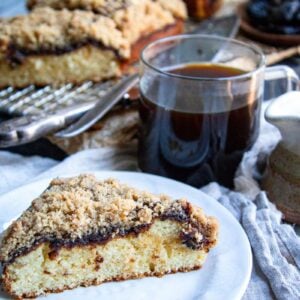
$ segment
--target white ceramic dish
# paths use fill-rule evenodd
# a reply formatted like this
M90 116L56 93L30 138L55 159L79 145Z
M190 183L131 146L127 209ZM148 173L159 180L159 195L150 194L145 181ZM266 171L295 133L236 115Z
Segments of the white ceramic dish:
M187 185L168 179L157 176L130 172L116 172L108 171L93 173L100 179L111 177L116 178L123 182L134 186L140 189L145 189L155 193L165 193L175 198L186 197L193 203L203 208L206 214L215 216L219 220L220 228L219 243L209 254L206 262L201 270L191 272L168 275L162 278L149 278L113 283L107 283L97 287L81 288L47 296L46 300L77 300L88 299L115 300L157 300L161 299L165 300L220 299L241 299L247 287L250 277L252 266L252 260L251 249L247 237L239 224L229 212L216 201L198 190ZM47 186L51 179L45 179L22 187L0 197L0 233L15 218L30 205L31 201L41 193ZM5 295L0 293L0 299L8 299Z

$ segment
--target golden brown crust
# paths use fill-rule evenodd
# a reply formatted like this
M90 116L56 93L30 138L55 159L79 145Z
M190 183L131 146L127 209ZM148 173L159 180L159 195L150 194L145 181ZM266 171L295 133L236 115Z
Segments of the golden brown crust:
M139 274L136 275L132 274L132 276L124 277L119 276L115 277L110 280L101 281L93 280L80 285L80 286L85 287L100 285L100 284L110 282L118 282L128 280L137 279L141 279L143 278L152 276L161 277L168 274L172 274L180 272L186 273L187 272L198 270L203 266L200 265L198 266L194 266L191 268L182 268L175 270L174 269L169 271L170 272L155 272L145 273L141 275ZM23 294L21 298L19 295L14 294L14 291L12 290L8 274L6 269L5 267L3 272L4 276L4 285L6 289L6 292L13 296L14 298L18 300L27 299L32 299L38 297L39 295L33 293L29 294ZM74 289L74 287L70 287L66 286L65 287L61 289L57 289L47 290L46 289L45 294L52 293L59 293L68 290Z
M133 232L138 234L145 228L149 228L156 218L164 220L174 220L182 223L182 230L181 237L183 244L192 249L209 249L216 244L217 236L217 223L215 219L206 217L200 208L193 206L184 199L173 201L168 196L159 196L135 189L111 179L99 182L93 175L82 175L77 177L62 179L54 179L44 193L38 198L33 201L31 206L7 229L0 245L0 261L5 264L11 262L17 257L29 252L31 248L44 242L48 241L53 249L59 249L65 246L72 247L79 244L86 245L93 243L103 243L116 237L125 236Z

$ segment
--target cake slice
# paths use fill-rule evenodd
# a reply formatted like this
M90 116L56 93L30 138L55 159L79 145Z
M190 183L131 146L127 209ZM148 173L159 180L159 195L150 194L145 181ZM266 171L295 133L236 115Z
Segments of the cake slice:
M18 299L35 297L48 293L59 292L81 286L97 285L106 282L161 275L177 272L185 272L201 268L210 249L216 244L218 227L215 218L205 216L201 209L194 206L185 200L172 200L166 196L159 196L137 190L112 179L99 182L93 175L82 175L78 177L63 179L55 179L41 196L33 201L31 205L6 231L0 246L0 258L3 268L3 285L6 292Z
M124 72L130 64L138 59L141 49L148 43L155 39L165 36L179 33L183 31L183 20L186 16L185 5L176 12L173 7L149 0L127 0L125 5L117 5L111 0L99 1L99 13L89 8L70 10L68 4L74 1L59 1L66 4L62 9L58 10L55 5L40 5L27 15L13 18L0 20L0 88L9 86L22 87L32 84L39 86L69 83L77 84L88 80L98 81L119 76ZM78 4L79 8L84 6Z

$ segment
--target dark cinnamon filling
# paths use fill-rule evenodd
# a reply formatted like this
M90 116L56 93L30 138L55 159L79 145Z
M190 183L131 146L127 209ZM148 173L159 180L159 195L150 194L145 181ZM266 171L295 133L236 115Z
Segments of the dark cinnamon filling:
M113 226L106 228L102 228L96 233L92 233L74 240L67 236L58 239L55 235L51 236L37 237L34 243L29 247L25 247L17 249L10 254L10 260L3 262L3 267L14 262L16 258L25 255L34 250L43 243L49 243L51 250L49 254L49 259L54 259L59 254L59 250L63 248L71 249L75 247L99 245L104 245L114 238L121 238L132 235L136 236L150 229L153 223L145 224L135 226L130 228L126 228L121 226ZM159 219L163 221L170 220L182 223L190 223L192 230L187 233L181 233L180 237L183 244L194 250L205 249L210 245L210 241L205 237L204 232L205 230L198 224L193 223L190 218L190 207L188 204L187 207L182 207L176 210L171 208L162 215ZM204 235L200 242L195 237L198 232Z
M63 47L51 48L41 48L37 50L29 49L22 48L13 44L10 44L7 51L6 56L7 61L12 65L21 65L25 61L28 56L32 56L39 55L41 56L46 55L62 55L79 49L85 46L91 45L100 49L106 50L113 51L118 59L122 59L117 50L111 47L105 46L100 42L92 39L88 39L79 43L70 44Z

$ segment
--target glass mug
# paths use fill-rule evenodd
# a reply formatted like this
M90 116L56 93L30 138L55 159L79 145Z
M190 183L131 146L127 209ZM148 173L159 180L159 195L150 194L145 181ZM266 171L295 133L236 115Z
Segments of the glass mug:
M298 78L293 70L283 66L266 68L264 54L257 48L238 41L215 36L197 35L180 35L162 39L149 44L143 51L141 55L140 84L140 96L139 111L140 117L138 159L139 166L142 171L172 178L199 187L215 180L226 187L233 187L233 178L245 152L252 147L258 136L260 124L260 113L264 92L264 80L286 79L285 91L293 90L293 84ZM206 73L197 74L193 72L198 69L207 68Z

